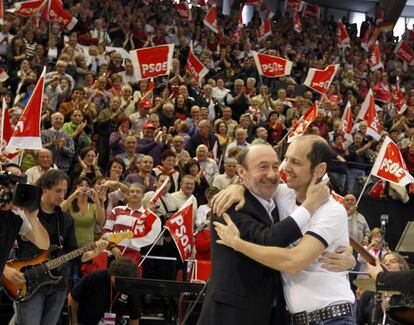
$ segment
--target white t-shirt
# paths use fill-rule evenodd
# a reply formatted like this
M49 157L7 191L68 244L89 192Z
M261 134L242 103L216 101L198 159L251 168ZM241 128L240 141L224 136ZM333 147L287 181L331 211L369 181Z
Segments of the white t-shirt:
M317 258L310 265L300 272L296 274L290 274L282 272L283 283L284 287L284 294L288 308L290 313L296 313L304 311L310 312L331 305L347 302L353 303L355 299L351 290L347 272L331 272L322 268ZM327 247L325 251L333 252L339 246L349 246L349 239L347 213L343 206L331 197L328 202L321 206L310 219L308 223L301 227L302 233L314 236L319 240ZM299 207L296 203L296 196L294 191L283 184L279 186L275 195L275 200L279 210L280 221L286 218ZM291 244L291 247L299 243L298 242Z

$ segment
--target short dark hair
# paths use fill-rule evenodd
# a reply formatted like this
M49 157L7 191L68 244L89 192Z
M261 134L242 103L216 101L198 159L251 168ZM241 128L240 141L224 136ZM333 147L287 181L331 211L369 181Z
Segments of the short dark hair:
M131 258L127 257L122 257L120 258L112 261L109 268L109 273L114 276L129 277L136 277L137 271L137 267L136 265Z
M64 180L69 184L69 179L67 175L62 171L57 169L53 169L46 171L37 181L35 185L43 189L50 189L55 186L60 182Z
M171 156L175 158L176 156L176 155L172 150L168 149L167 149L163 151L160 156L160 161L162 161L166 159L166 158Z
M322 163L326 163L327 165L327 170L328 170L331 164L332 160L332 152L330 147L326 141L322 138L318 136L306 136L306 135L303 137L312 137L311 149L307 156L311 164L311 169L314 169L318 164Z

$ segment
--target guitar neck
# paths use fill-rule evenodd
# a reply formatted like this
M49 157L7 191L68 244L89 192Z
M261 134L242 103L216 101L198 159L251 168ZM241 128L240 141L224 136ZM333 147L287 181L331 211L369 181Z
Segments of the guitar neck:
M48 269L51 270L55 269L63 265L69 261L74 259L82 255L86 252L92 250L96 247L94 242L89 244L83 247L70 252L66 254L48 261L45 264Z
M351 237L349 237L352 248L358 253L370 264L374 266L376 265L376 261L375 257L358 242L354 239Z

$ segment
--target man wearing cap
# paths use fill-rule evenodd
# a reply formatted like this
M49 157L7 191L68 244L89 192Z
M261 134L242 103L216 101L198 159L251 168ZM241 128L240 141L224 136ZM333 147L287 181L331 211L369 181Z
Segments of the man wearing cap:
M170 148L166 142L166 138L167 134L162 132L155 134L156 128L154 124L148 122L144 124L142 133L143 137L139 139L139 147L140 152L151 156L154 161L154 165L159 164L162 151Z
M129 118L132 124L132 129L138 133L140 135L144 128L144 125L147 123L150 109L152 106L149 99L145 97L136 103L136 107L138 110L137 112L130 115Z

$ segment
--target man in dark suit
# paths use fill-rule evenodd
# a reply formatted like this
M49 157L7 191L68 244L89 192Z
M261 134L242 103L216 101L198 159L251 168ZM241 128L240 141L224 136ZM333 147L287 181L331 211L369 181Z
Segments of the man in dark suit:
M259 324L284 324L284 301L280 274L226 247L216 244L217 234L213 227L211 231L212 239L212 270L198 325ZM316 184L300 209L296 210L291 216L280 222L278 218L277 210L272 198L278 184L278 158L271 146L261 145L255 145L243 150L238 157L239 168L238 172L247 190L245 196L245 205L237 213L233 208L228 211L240 231L241 238L255 243L272 246L287 246L302 236L300 226L327 200L329 195L325 183Z
M195 157L197 147L201 144L205 144L210 152L211 152L214 146L215 142L219 143L215 135L211 134L210 130L211 128L210 122L207 120L202 120L198 123L196 132L189 141L185 148L189 153L191 157Z

